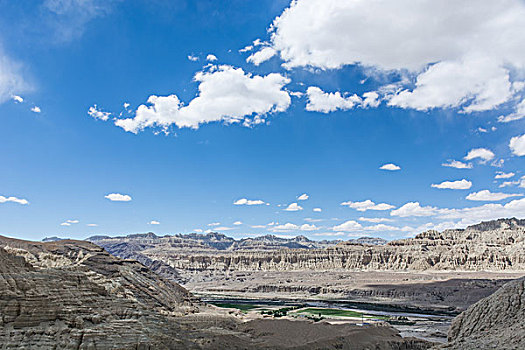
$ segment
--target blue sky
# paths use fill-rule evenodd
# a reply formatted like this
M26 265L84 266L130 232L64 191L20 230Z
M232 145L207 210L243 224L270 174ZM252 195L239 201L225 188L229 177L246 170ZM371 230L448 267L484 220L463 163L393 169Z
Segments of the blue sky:
M523 1L451 3L443 8L425 0L416 8L407 1L388 2L344 1L138 1L56 0L17 2L0 0L0 117L1 123L0 234L35 240L52 235L83 238L96 234L112 235L151 231L161 234L215 230L237 237L264 234L293 235L302 234L314 239L345 239L366 234L390 239L410 236L425 229L457 227L504 216L525 217L525 101L525 33L520 15L525 13Z

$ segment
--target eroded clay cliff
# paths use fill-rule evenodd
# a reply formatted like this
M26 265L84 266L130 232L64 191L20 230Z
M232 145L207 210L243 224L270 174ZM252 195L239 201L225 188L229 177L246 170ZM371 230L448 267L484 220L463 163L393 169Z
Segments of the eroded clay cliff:
M449 331L449 344L444 347L451 349L525 349L525 277L517 280L509 282L489 297L482 299L455 318Z
M233 243L222 235L212 237L212 242L228 242L229 249L219 249L208 243L199 242L194 245L192 240L185 239L183 235L162 237L145 236L92 239L95 243L101 245L114 254L122 256L123 249L145 256L152 260L167 264L183 274L206 271L224 272L233 271L278 271L311 270L387 270L391 271L408 270L423 271L421 270L514 271L525 270L525 220L509 219L501 219L461 229L423 232L414 238L394 241L381 245L359 244L355 242L341 242L320 247L314 244L300 249L286 248L281 245L271 245L257 250L258 245L248 241ZM300 239L291 243L299 244Z

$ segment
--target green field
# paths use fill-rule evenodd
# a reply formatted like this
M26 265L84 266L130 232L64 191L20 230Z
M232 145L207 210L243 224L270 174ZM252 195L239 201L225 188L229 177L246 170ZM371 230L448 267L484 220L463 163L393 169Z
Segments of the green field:
M285 316L290 313L305 314L309 316L322 317L346 317L388 320L389 316L380 316L365 314L350 310L346 310L327 308L306 308L295 311L295 307L287 307L279 309L268 309L263 305L239 303L210 302L210 304L223 308L231 308L246 312L256 309L262 313L260 314L270 315L277 317Z
M361 317L369 319L371 318L378 319L388 319L388 317L384 316L367 315L359 312L348 310L335 309L325 308L305 308L307 309L298 310L297 313L305 313L313 315L329 316L336 317L348 317L361 318Z

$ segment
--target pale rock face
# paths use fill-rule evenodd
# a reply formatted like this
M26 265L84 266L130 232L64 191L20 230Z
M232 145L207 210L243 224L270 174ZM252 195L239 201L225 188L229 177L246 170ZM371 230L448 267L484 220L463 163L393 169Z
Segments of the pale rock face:
M509 219L501 219L468 227L464 230L426 231L411 239L393 241L383 245L369 245L352 242L342 242L320 246L309 242L310 247L296 248L292 246L287 248L292 242L276 244L268 243L268 239L260 239L261 243L245 241L241 242L230 242L227 249L216 248L202 241L193 241L185 239L183 235L162 237L157 239L132 237L108 238L93 241L118 256L123 244L135 253L166 264L188 278L191 274L205 271L221 273L235 271L295 271L318 270L358 270L401 271L447 270L470 271L516 271L525 270L525 220ZM228 238L223 236L221 242Z

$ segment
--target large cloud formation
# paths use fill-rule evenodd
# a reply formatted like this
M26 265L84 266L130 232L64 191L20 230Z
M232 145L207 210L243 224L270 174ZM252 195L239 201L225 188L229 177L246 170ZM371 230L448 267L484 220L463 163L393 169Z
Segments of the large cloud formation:
M445 0L441 1L425 0L418 1L358 0L296 0L272 23L272 47L277 50L286 67L314 67L324 69L334 69L349 65L357 65L382 71L399 71L409 78L385 95L389 105L424 110L435 108L459 108L466 113L491 110L519 95L524 85L520 82L513 82L512 70L522 71L525 67L525 56L522 51L525 40L525 2L518 0L469 0L463 1Z
M498 204L492 203L474 207L469 207L458 209L444 208L440 208L429 206L421 206L419 202L409 202L397 209L391 211L390 215L400 217L428 217L432 216L438 219L445 220L452 220L456 219L461 220L454 224L461 227L483 221L492 220L500 218L505 218L516 217L520 218L525 216L525 198L513 200L505 204ZM515 194L510 196L517 196Z
M213 66L210 70L197 73L194 79L199 83L197 96L185 106L176 95L164 96L157 96L153 95L148 98L148 104L140 105L133 118L121 119L116 120L115 124L129 132L136 133L148 127L159 127L165 130L172 125L182 128L186 127L197 129L201 124L217 121L223 121L227 123L237 123L241 122L247 126L264 122L264 115L275 112L283 112L290 106L291 99L287 91L283 90L284 86L290 82L288 78L278 73L274 73L262 76L245 73L243 69L225 65L220 66Z

